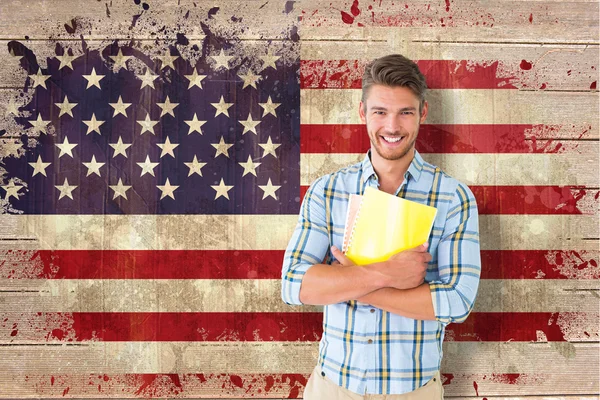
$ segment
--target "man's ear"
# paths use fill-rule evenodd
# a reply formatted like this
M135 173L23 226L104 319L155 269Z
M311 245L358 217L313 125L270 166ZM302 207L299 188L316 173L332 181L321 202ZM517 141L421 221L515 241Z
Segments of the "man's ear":
M421 113L420 122L422 124L424 123L428 114L428 103L429 102L425 101L424 102Z
M365 104L361 101L359 104L359 115L362 123L365 124L366 124L365 110Z

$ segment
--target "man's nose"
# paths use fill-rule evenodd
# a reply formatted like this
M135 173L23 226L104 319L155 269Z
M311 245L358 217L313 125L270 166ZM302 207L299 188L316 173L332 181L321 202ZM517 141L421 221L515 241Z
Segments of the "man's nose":
M400 121L398 117L393 115L388 115L385 126L386 126L386 130L391 133L395 133L399 132L400 128Z

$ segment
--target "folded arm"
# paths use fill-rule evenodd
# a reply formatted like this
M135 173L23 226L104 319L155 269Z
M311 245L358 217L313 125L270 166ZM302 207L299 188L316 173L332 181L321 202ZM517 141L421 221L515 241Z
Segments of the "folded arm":
M387 311L410 318L428 320L437 320L443 323L459 323L464 321L472 310L477 292L481 270L477 205L473 193L465 186L459 183L447 216L443 234L437 249L437 261L440 279L422 284L412 289L402 290L391 288L383 288L356 299Z

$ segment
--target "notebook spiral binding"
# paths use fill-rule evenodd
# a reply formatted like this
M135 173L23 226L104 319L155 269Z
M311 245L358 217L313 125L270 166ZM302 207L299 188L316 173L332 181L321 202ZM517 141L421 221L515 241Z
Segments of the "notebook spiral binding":
M360 216L360 212L362 205L362 196L358 195L351 195L350 199L346 219L344 236L343 249L342 248L343 254L347 252L351 246L353 239L356 225ZM351 210L352 201L353 197L351 196L356 196L353 201L357 201L356 197L360 198L360 202L357 209L352 225L351 230L347 236L347 232L350 220L351 214L350 210Z

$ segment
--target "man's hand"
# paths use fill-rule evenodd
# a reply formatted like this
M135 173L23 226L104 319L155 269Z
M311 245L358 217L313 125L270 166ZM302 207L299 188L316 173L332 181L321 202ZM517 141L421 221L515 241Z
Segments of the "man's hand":
M428 243L395 254L386 261L379 263L373 264L373 268L386 277L388 282L387 286L399 289L408 289L416 287L423 283L427 270L428 262L432 260L432 256L427 251Z
M331 247L332 254L336 260L336 261L332 262L332 266L334 264L340 264L344 266L350 266L355 265L342 251L335 246Z

